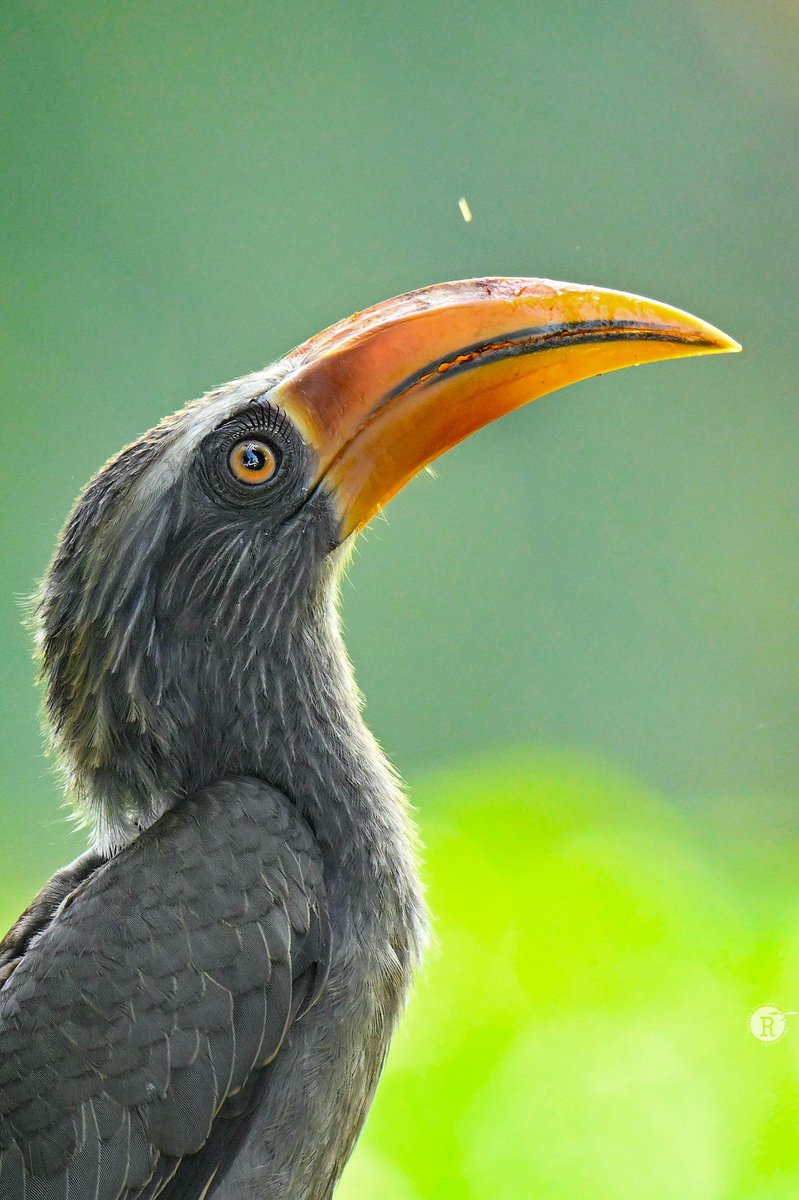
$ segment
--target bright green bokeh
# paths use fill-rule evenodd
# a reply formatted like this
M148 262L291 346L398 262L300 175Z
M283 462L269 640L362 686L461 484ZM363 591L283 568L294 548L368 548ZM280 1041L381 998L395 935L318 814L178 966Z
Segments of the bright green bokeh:
M593 1200L752 1200L780 1195L781 1181L799 1187L799 1143L790 1128L797 1115L798 1025L773 1046L758 1042L748 1030L749 1014L768 995L784 1007L797 990L797 910L791 865L799 856L799 820L793 810L776 810L769 815L785 824L778 845L772 833L742 851L733 832L675 811L664 799L591 764L517 756L433 776L416 790L417 800L437 813L426 824L430 897L435 912L437 941L397 1042L367 1130L363 1151L351 1167L341 1200L381 1195L410 1198ZM762 870L764 852L772 855L769 875Z
M488 7L443 2L304 4L7 0L0 7L3 190L0 194L3 575L0 584L1 661L0 924L12 920L46 878L85 845L60 812L58 783L42 753L21 599L32 591L77 489L108 455L193 395L266 362L327 323L389 295L436 280L497 273L550 275L639 291L697 312L744 342L744 355L661 365L589 382L484 429L407 489L367 534L343 591L344 620L371 724L412 789L429 851L426 869L439 938L396 1045L367 1133L340 1194L346 1200L456 1198L791 1200L799 1191L799 1025L774 1046L760 1045L746 1029L750 1010L766 1002L799 1009L797 767L797 268L799 236L799 16L788 0L671 0L657 5L511 0ZM467 226L457 207L465 194L475 215Z

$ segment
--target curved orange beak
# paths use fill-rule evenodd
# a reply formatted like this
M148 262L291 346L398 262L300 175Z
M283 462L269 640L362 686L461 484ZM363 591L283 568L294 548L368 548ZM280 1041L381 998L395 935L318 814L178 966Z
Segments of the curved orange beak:
M315 484L332 494L341 520L341 540L362 527L423 467L480 428L528 402L577 381L620 368L668 358L741 350L740 345L716 328L684 312L638 296L592 287L537 279L489 278L439 284L394 298L336 324L299 347L287 358L288 372L271 395L291 415L319 458Z

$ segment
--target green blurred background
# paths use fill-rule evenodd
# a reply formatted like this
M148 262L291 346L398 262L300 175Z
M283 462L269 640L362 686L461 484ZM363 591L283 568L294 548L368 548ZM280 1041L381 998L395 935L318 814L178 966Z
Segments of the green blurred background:
M671 363L592 381L517 413L455 450L402 494L364 539L343 593L344 616L370 723L408 782L421 819L438 939L392 1055L366 1134L341 1187L342 1200L461 1198L784 1200L799 1194L799 1022L772 1046L754 1040L747 1021L759 1003L799 1009L799 819L797 813L796 331L799 222L799 15L788 0L639 3L350 4L5 2L0 9L3 186L0 201L4 570L0 592L4 769L0 807L0 923L10 921L48 875L84 845L61 811L58 784L42 750L21 601L41 574L75 491L106 457L186 399L264 363L348 312L426 282L484 274L549 275L638 291L695 311L745 343L744 356ZM461 219L458 197L468 198L475 220Z

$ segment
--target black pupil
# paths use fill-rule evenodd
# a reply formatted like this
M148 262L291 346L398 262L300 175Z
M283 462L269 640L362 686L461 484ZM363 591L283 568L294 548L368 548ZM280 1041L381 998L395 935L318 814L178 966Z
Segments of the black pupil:
M242 464L248 470L258 472L265 468L267 460L264 450L260 447L252 445L248 445L243 449L242 456Z

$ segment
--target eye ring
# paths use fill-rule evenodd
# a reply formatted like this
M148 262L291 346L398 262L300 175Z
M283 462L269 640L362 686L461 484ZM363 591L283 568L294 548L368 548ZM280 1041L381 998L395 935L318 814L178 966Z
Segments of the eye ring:
M279 453L273 445L261 437L245 437L236 441L227 453L227 465L230 473L237 483L249 488L261 487L271 482L277 473L280 462Z

